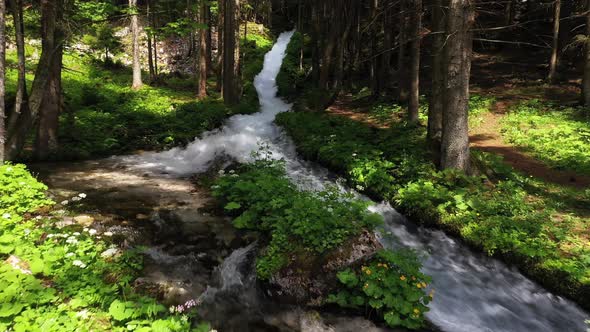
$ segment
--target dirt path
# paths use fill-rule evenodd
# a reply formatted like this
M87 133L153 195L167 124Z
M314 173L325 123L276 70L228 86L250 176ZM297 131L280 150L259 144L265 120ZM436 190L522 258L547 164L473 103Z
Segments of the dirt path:
M548 182L582 189L590 187L590 177L580 176L574 172L557 170L551 168L537 159L525 153L518 148L504 142L501 136L501 127L500 120L508 110L510 106L509 102L500 99L495 105L493 110L485 115L482 124L473 130L470 136L471 147L481 151L493 153L502 156L505 162L520 172L536 177Z

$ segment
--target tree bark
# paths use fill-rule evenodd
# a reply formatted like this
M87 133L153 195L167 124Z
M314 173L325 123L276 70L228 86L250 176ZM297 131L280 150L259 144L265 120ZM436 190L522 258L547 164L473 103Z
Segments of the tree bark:
M208 72L207 61L207 52L208 48L207 43L207 31L209 27L205 28L201 27L199 31L199 49L198 53L199 57L199 68L198 97L201 99L207 97L207 76ZM201 1L200 8L200 13L199 17L200 21L203 25L207 25L206 19L207 13L207 5L205 1Z
M586 19L586 31L585 60L585 64L583 78L583 100L585 106L590 106L590 1L588 1Z
M224 61L224 41L225 35L224 37L225 1L227 0L218 0L218 24L217 33L218 41L217 74L217 90L223 93Z
M450 0L448 14L445 63L447 68L445 78L445 106L443 114L443 130L441 152L441 165L443 169L456 169L469 172L470 168L470 159L468 128L469 82L471 66L472 36L470 29L474 20L474 12L471 0Z
M133 61L133 77L132 88L135 90L139 89L143 86L142 79L140 57L139 31L139 27L137 9L137 0L129 0L129 6L131 11L132 9L131 22L132 45Z
M13 137L17 132L19 122L27 123L31 117L28 105L28 97L26 83L25 41L24 38L23 5L22 0L10 0L10 6L12 10L13 21L15 28L15 40L17 48L18 75L17 84L17 89L14 108L9 117L7 126L5 130L5 137L8 143L8 137ZM6 151L12 150L6 145Z
M421 45L422 14L422 0L414 0L413 17L413 23L414 27L412 36L411 49L410 85L410 96L408 108L408 123L415 124L419 122L419 99L420 91L419 87L420 83L420 67Z
M428 121L428 138L436 155L440 155L440 147L442 136L442 120L444 104L444 78L445 74L444 59L445 36L444 32L446 28L444 22L445 12L444 14L443 0L433 0L432 18L433 24L432 29L434 34L432 46L433 50L432 71L432 86L429 104Z
M224 40L223 69L223 98L225 103L230 106L238 104L240 99L239 76L240 57L239 48L239 0L225 0L224 17Z
M153 47L152 38L153 40L152 32L151 32L147 34L148 57L149 77L151 82L155 81L155 72L153 56ZM148 0L146 5L147 9L147 24L150 25L152 21L151 14L152 16L151 9L151 2L152 1Z
M548 78L549 82L553 83L557 83L557 69L559 61L559 43L560 29L561 7L561 0L555 0L554 7L554 13L553 36L553 40L549 74Z
M59 32L60 36L55 39L59 40L50 67L50 72L48 84L43 99L43 106L41 109L39 117L39 124L34 148L36 160L46 160L51 154L56 152L58 147L58 131L59 117L62 107L62 90L61 77L63 54L63 35Z
M5 108L5 66L6 44L6 15L5 17L6 10L4 1L0 1L0 166L2 165L5 159L5 150L4 148L6 140L5 115L6 115Z
M397 71L398 81L397 98L399 102L405 102L408 96L407 85L405 82L407 77L407 71L405 66L405 62L407 42L407 20L405 16L405 13L407 9L406 2L408 0L400 0L401 21L399 24L400 29L398 41L398 58Z
M11 132L7 143L9 159L15 159L23 148L28 134L38 120L44 101L45 91L49 83L51 64L59 45L60 41L56 39L57 20L59 8L60 10L62 1L41 0L42 40L42 49L40 58L35 73L35 77L32 86L28 104L29 104L30 116L18 120L13 132Z

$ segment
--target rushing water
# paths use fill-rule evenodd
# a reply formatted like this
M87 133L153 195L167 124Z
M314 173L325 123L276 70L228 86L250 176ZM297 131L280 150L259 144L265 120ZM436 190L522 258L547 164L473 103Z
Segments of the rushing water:
M435 300L430 304L431 310L427 315L428 319L444 331L455 332L494 331L554 331L558 332L573 331L586 332L585 320L589 316L569 300L552 294L513 269L496 260L473 252L464 245L439 231L417 227L409 222L388 204L376 204L370 209L383 215L386 222L382 243L389 248L395 248L400 246L413 248L425 256L423 272L433 277L432 287L436 290ZM298 159L294 145L273 122L276 114L290 110L290 105L277 97L276 77L280 69L286 48L293 32L282 33L272 50L265 57L264 68L254 81L260 99L261 111L251 115L236 115L229 119L223 128L208 133L185 148L177 148L161 153L151 153L124 158L127 165L156 173L164 173L174 176L185 176L207 170L213 160L224 155L240 161L251 160L251 152L257 150L262 143L268 147L275 157L287 160L288 174L304 188L320 188L326 183L332 183L330 175L325 169ZM232 270L225 264L226 272ZM231 277L225 273L224 278Z

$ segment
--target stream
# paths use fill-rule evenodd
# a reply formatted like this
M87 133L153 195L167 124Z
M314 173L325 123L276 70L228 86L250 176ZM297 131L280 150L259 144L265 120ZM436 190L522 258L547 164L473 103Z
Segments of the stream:
M292 106L277 97L276 78L293 31L281 34L272 50L266 55L263 69L255 80L262 111L251 115L237 115L230 118L222 128L209 132L184 148L176 148L165 152L116 157L95 162L94 169L101 169L96 177L81 181L81 173L50 168L42 178L52 187L73 187L74 191L93 191L97 180L104 181L115 175L100 193L104 200L95 204L96 209L116 209L117 203L137 223L143 223L155 234L170 233L166 236L155 235L147 254L153 263L146 266L145 279L151 282L166 281L170 289L175 285L176 293L168 294L171 298L196 299L203 305L199 313L221 331L383 331L372 323L360 318L323 314L319 317L300 308L277 305L257 290L252 261L257 236L232 230L230 221L207 211L207 193L192 190L188 177L205 172L220 158L242 162L250 161L253 152L264 146L276 158L285 159L289 176L303 189L316 190L336 183L336 177L324 168L299 158L293 143L273 122L276 115L290 110ZM430 286L437 292L427 315L428 320L440 330L449 332L498 331L572 331L586 332L585 320L590 316L571 301L551 293L502 262L472 251L465 245L439 231L416 226L393 209L389 204L375 202L371 209L385 218L385 226L379 237L386 248L410 247L423 256L423 272L434 279ZM145 209L124 205L123 201L139 203Z

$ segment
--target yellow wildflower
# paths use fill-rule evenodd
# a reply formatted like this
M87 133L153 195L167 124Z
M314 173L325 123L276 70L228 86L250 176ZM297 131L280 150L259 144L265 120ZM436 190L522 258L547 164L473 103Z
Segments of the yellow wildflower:
M365 283L364 287L365 289L369 287L368 283Z
M365 272L368 276L369 275L372 273L370 269L366 269Z
M400 275L400 279L401 281L405 281L406 279L406 278L403 274L401 277Z
M415 286L420 289L421 287L422 289L422 284L420 283L419 283Z
M416 308L414 308L413 312L415 313L413 314L419 315L420 314L420 310Z

